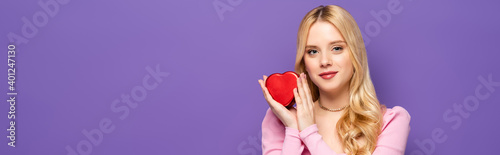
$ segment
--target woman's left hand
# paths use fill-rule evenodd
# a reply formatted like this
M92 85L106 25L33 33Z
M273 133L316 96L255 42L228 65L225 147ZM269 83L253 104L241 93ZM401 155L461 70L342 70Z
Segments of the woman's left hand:
M294 96L296 104L297 112L297 118L299 131L301 131L310 126L314 124L315 124L314 111L314 102L312 101L312 97L310 91L309 84L308 86L306 75L303 73L301 73L300 76L297 81L297 88L294 89Z

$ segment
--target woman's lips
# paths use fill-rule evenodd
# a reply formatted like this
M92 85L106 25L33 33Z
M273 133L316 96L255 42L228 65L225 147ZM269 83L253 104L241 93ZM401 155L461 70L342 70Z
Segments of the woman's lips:
M336 71L327 71L329 72L324 72L318 75L324 79L330 79L334 77L337 73Z

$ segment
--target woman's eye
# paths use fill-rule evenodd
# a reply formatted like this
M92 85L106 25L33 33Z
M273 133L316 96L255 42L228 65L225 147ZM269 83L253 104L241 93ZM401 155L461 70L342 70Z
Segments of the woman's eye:
M306 53L311 54L315 54L319 52L316 50L308 50L308 52Z
M333 51L341 51L343 48L339 46L335 46L337 47L333 47Z

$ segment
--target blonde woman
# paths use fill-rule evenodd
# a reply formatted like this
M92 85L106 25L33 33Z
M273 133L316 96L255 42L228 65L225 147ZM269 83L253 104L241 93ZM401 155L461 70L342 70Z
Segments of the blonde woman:
M403 155L410 129L409 125L410 116L404 108L398 106L387 108L379 104L373 84L370 78L365 47L360 30L352 16L341 7L333 5L316 7L305 15L300 25L298 33L295 71L300 74L297 84L298 88L294 90L296 106L288 109L277 102L271 97L265 85L266 75L259 81L266 100L270 106L262 123L262 147L264 155L278 154L291 155L306 154L321 155L325 154L332 155L344 154L353 155L364 155L368 154L379 155Z

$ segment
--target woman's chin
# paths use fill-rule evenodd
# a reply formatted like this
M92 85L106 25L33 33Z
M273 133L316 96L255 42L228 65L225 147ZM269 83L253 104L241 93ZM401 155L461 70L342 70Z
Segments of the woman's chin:
M339 87L333 85L329 85L329 86L318 87L318 88L320 91L321 92L333 93L338 92L339 88Z

